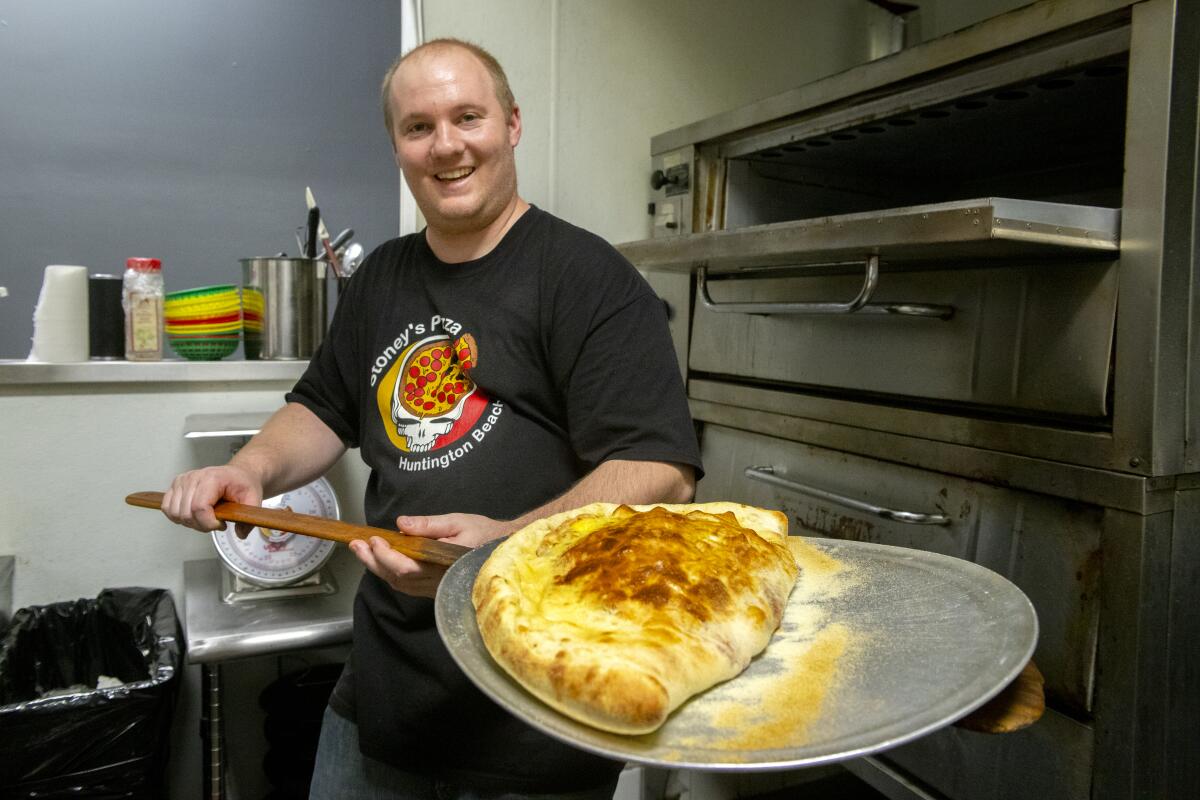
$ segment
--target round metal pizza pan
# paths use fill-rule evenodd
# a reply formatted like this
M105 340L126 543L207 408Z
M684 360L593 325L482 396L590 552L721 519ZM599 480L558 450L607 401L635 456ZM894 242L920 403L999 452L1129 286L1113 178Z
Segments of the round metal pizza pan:
M974 563L925 551L849 541L792 537L795 552L806 547L810 564L789 601L782 624L769 645L742 674L689 700L652 734L629 736L609 733L565 717L526 691L491 658L480 637L470 596L476 575L497 542L470 552L450 568L438 590L435 609L438 632L464 673L497 704L545 733L590 752L620 760L665 767L723 771L770 770L823 764L866 755L901 744L948 725L986 702L1016 677L1034 652L1038 621L1029 599L1007 579Z

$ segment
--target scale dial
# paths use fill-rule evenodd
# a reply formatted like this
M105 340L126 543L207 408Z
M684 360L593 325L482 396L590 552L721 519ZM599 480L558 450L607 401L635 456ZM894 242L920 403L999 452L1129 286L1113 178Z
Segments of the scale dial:
M319 570L328 560L336 547L336 542L256 526L245 539L238 538L231 523L226 530L213 531L211 535L218 554L230 570L250 583L264 587L286 586L306 578ZM297 513L339 519L340 509L332 485L322 477L297 489L265 500L261 505L266 508L287 509Z

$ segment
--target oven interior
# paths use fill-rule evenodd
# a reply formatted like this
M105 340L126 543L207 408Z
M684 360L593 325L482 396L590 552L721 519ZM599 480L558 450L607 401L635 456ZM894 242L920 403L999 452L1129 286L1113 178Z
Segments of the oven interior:
M724 168L723 217L713 227L732 229L761 224L989 196L1048 201L1115 208L1121 207L1128 53L1124 52L1058 70L952 97L914 90L910 102L877 110L860 100L856 110L818 109L779 126L772 135L755 140L756 149L745 153L738 143L719 145Z

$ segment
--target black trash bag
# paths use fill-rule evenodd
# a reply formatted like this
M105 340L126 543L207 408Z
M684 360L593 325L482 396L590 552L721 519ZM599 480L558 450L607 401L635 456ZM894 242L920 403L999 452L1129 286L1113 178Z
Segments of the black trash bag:
M171 721L182 675L183 635L170 592L162 589L118 588L104 590L95 598L18 609L0 642L0 798L78 798L148 800L166 796L165 777Z

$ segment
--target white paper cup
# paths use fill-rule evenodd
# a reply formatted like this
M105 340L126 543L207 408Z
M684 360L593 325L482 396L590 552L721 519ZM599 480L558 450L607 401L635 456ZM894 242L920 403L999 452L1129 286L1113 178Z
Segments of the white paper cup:
M84 266L64 265L50 265L45 268L43 283L33 317L34 330L29 360L54 363L87 361L89 357L88 269Z

